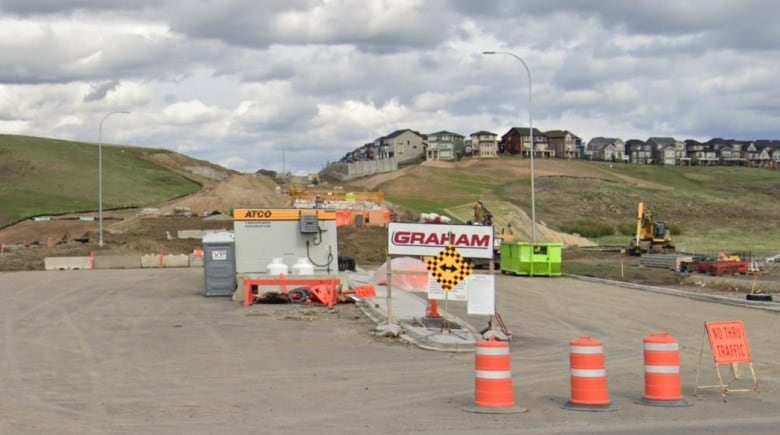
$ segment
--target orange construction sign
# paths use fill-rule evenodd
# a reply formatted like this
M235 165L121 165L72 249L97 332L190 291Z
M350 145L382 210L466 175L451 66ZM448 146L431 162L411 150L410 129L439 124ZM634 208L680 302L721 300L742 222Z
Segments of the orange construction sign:
M748 363L752 362L750 350L743 322L741 321L723 321L719 322L705 322L705 327L716 364L741 363Z

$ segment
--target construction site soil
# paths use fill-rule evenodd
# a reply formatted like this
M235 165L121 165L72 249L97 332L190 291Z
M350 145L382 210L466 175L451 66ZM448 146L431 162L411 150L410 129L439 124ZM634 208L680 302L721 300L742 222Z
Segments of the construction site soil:
M99 224L97 220L83 222L78 215L64 215L44 222L27 220L0 230L0 243L4 245L0 260L0 271L44 270L44 258L50 256L116 255L185 254L201 247L200 239L178 239L177 235L180 230L232 230L232 222L228 216L231 207L272 208L289 206L290 202L271 179L263 176L234 175L217 180L203 179L204 188L198 193L160 205L157 209L107 211L104 215L104 247L99 247ZM563 272L652 285L683 288L696 291L735 294L757 291L771 293L780 292L780 274L774 265L765 265L761 276L713 277L697 274L682 274L668 270L640 267L638 258L625 256L614 252L603 252L579 247L564 250ZM376 268L387 260L387 229L379 226L357 227L340 227L338 231L338 251L340 256L352 257L360 268ZM389 204L388 205L400 221L415 221L419 216ZM403 175L403 170L365 181L372 183ZM193 214L189 216L176 215L183 211Z

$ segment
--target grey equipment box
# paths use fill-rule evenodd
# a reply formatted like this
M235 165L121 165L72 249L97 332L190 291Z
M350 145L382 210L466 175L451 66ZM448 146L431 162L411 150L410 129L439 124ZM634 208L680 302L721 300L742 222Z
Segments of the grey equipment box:
M205 296L232 296L237 286L236 277L235 245L233 232L220 232L205 235L202 240L203 244L203 264L205 279Z

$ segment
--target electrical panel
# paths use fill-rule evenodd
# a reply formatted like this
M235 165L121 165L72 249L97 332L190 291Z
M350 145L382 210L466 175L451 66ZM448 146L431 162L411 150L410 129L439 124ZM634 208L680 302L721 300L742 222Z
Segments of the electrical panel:
M318 215L314 214L301 214L299 222L300 228L300 232L304 234L320 233L320 232Z

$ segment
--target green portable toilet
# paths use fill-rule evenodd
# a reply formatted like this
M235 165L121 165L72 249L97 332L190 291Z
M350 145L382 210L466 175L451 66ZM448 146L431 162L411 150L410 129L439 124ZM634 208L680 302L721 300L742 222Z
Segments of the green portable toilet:
M515 242L513 243L502 243L501 248L500 269L502 273L512 273L516 275L529 276L548 276L552 277L561 275L562 254L562 244L558 243L539 243L533 244L525 242Z

